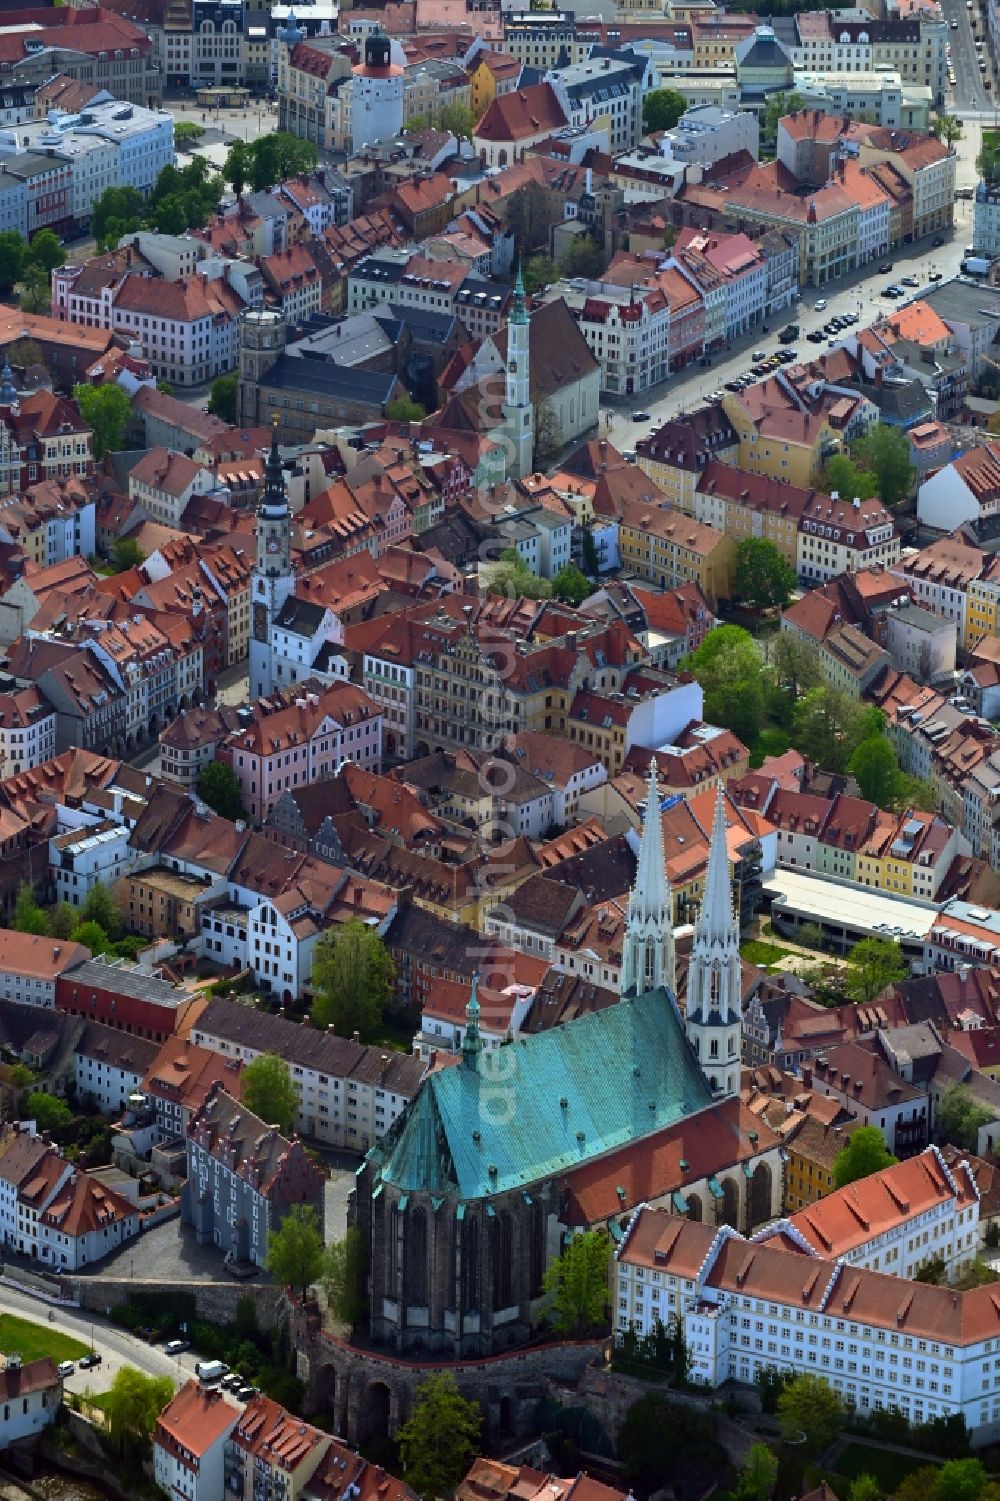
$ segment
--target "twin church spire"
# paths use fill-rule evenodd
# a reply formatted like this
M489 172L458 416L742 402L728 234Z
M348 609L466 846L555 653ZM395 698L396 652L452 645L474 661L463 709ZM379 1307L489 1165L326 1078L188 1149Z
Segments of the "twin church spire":
M733 911L725 814L725 794L720 781L702 902L695 929L688 975L685 1027L713 1093L720 1098L738 1094L741 1062L742 988L738 925ZM664 859L659 791L655 759L651 763L635 883L629 895L621 972L621 993L639 994L654 988L664 988L676 995L676 968L673 929L673 902Z

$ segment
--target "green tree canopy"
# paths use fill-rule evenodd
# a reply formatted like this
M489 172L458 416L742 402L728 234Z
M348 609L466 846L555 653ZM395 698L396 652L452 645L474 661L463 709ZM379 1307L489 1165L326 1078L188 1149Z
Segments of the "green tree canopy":
M238 413L238 376L234 373L219 376L212 383L208 405L209 412L224 421L232 424L236 424Z
M899 792L900 778L898 763L893 747L884 735L868 736L856 746L848 763L848 770L857 780L862 797L885 809L892 808Z
M643 101L643 130L645 134L673 129L688 107L688 100L678 91L665 86L648 92Z
M79 914L78 910L65 901L61 901L46 914L48 932L51 937L63 940L68 940L72 931L76 926L79 920Z
M868 937L855 943L848 956L848 971L847 988L850 998L859 1004L869 1004L889 985L906 978L910 973L910 967L899 944L893 940L876 937Z
M248 184L256 191L265 190L289 178L310 172L315 168L318 158L317 148L314 144L289 133L279 131L256 139L248 143L238 142L230 147L222 173L238 193Z
M405 392L387 404L385 410L386 416L390 421L405 422L419 422L426 416L426 410L422 404L413 399Z
M26 245L21 235L15 231L2 231L0 235L0 292L8 295L21 277L25 261Z
M747 538L740 542L737 549L734 584L737 595L751 608L760 609L775 607L782 608L787 605L797 584L797 576L773 542L763 538Z
M883 1501L883 1492L878 1482L871 1474L863 1472L857 1476L851 1484L848 1501Z
M323 1268L324 1248L319 1219L315 1208L311 1205L295 1204L288 1211L277 1228L269 1233L265 1268L279 1284L300 1290L304 1302L309 1287L320 1277Z
M223 762L213 761L204 768L198 783L198 795L206 804L223 817L234 821L244 815L240 784L231 766Z
M859 741L880 730L883 721L877 712L853 699L843 691L821 683L807 691L795 705L792 722L792 744L806 757L827 771L844 772Z
M709 632L696 651L684 659L681 665L691 672L702 687L704 694L704 716L707 722L727 726L748 746L753 745L759 735L764 713L764 690L763 663L759 649L749 632L735 625L722 625Z
M138 228L146 204L141 194L133 187L109 187L94 203L91 222L92 234L99 245L111 238L112 226L120 227L114 238L115 245L121 236Z
M121 450L124 445L126 431L131 409L131 403L128 395L123 388L113 383L98 386L76 385L73 389L73 397L84 420L93 430L94 459L101 459L107 453Z
M966 1084L956 1082L947 1088L938 1102L934 1123L936 1136L941 1140L968 1151L977 1151L979 1130L994 1118L992 1113L985 1107L979 1104Z
M804 1450L811 1456L817 1456L831 1443L844 1424L847 1414L841 1398L829 1384L819 1376L806 1372L794 1376L784 1387L778 1398L778 1418L782 1433L788 1440L802 1437Z
M33 888L29 882L22 882L18 890L12 925L16 931L42 937L48 933L48 922L45 911L37 902Z
M81 921L75 926L70 935L71 941L82 944L89 949L93 955L98 955L106 952L110 945L107 933L97 921Z
M478 1404L463 1397L451 1372L438 1372L430 1375L418 1386L411 1414L398 1432L398 1443L406 1481L426 1501L434 1501L450 1493L466 1473L478 1451L482 1424L482 1413Z
M573 606L578 606L592 593L592 585L580 570L573 564L567 564L552 577L552 597Z
M853 1132L846 1147L840 1152L834 1162L833 1173L835 1186L839 1189L892 1165L898 1160L887 1148L881 1131L875 1126L862 1126Z
M20 303L22 310L30 314L46 314L50 307L50 278L48 273L35 263L28 262L25 266L21 279L22 289Z
M151 1377L131 1366L122 1366L116 1374L110 1389L103 1398L103 1408L111 1441L120 1456L140 1457L148 1448L159 1414L174 1396L174 1384L170 1376Z
M951 1459L937 1472L932 1501L978 1501L987 1483L988 1476L980 1460L974 1458Z
M37 1090L30 1092L24 1103L23 1109L26 1119L34 1120L39 1131L59 1132L72 1124L73 1114L66 1101L45 1091Z
M605 268L607 261L604 250L589 232L583 232L574 235L559 262L560 273L567 277L581 277L591 279L599 277Z
M778 686L788 692L793 702L810 689L819 685L822 679L818 653L814 646L792 631L782 630L773 639L770 661Z
M604 1326L607 1320L610 1238L606 1230L598 1229L571 1236L558 1259L550 1264L543 1277L543 1291L547 1301L548 1313L554 1328L564 1337L582 1336Z
M31 241L28 248L27 259L48 275L65 261L65 251L57 235L50 229L46 228L38 232Z
M262 1053L244 1066L241 1077L241 1099L248 1109L269 1125L276 1125L283 1134L289 1134L294 1125L299 1109L299 1096L292 1079L289 1067L284 1059L272 1053Z
M804 99L797 91L787 92L781 91L768 97L765 107L762 123L762 139L771 142L776 141L778 125L781 118L803 107Z
M525 289L529 294L543 289L558 279L559 272L553 260L545 255L536 255L529 258L523 267L523 278Z
M932 133L946 144L952 145L963 136L963 123L960 117L949 114L938 115L934 119L931 126Z
M97 882L89 891L80 910L80 920L98 922L110 939L115 940L121 935L123 925L120 911L107 887L101 882Z
M470 139L477 122L477 118L473 111L463 104L459 103L446 105L440 110L439 123L440 129L451 133L459 139Z
M827 494L835 494L846 500L857 498L864 500L872 498L877 492L877 482L873 474L863 469L846 454L838 454L829 460L824 469L822 477L822 487Z
M353 1329L362 1319L367 1311L367 1283L368 1261L363 1235L357 1227L348 1227L344 1240L326 1245L320 1279L329 1306L337 1320Z
M139 567L145 560L145 555L134 538L120 536L115 538L111 546L110 563L114 573L124 572L134 567Z
M862 470L875 478L876 492L887 507L894 508L911 493L916 477L916 471L912 463L909 441L905 431L880 422L875 424L852 445L852 454Z
M319 1027L333 1026L340 1036L350 1036L357 1030L363 1040L372 1038L379 1028L383 1011L391 997L395 970L390 954L379 934L356 919L325 930L315 944L312 974L313 1003L312 1018Z
M184 145L196 143L205 134L205 128L201 125L194 121L179 120L174 123L174 140L177 145Z
M778 1474L778 1458L767 1444L757 1441L750 1446L739 1472L736 1494L742 1501L767 1501L773 1494Z

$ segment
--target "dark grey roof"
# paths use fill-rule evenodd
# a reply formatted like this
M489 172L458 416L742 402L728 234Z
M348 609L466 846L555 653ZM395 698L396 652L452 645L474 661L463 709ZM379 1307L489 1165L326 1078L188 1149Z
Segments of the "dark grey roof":
M266 388L297 390L364 401L371 405L381 407L389 400L396 377L392 372L380 372L338 367L331 362L301 359L284 355L279 358L262 382Z
M122 960L95 957L65 972L64 982L72 988L70 1000L74 1006L86 1007L90 991L105 990L126 997L139 999L166 1006L176 1007L191 999L194 992L176 985L145 968Z
M450 336L458 320L453 313L390 303L375 310L375 316L385 329L396 323L418 332L422 340L438 342L444 344Z
M933 411L933 404L923 384L917 379L901 384L884 385L880 387L863 383L860 388L864 395L878 407L883 420L908 425L916 419Z
M310 601L302 600L291 594L282 607L275 622L277 626L294 634L311 637L316 633L323 621L326 612L325 607Z

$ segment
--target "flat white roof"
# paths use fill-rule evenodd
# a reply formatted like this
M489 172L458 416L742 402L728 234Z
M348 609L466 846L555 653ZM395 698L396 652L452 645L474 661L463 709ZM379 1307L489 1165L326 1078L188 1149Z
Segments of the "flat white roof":
M922 940L927 936L938 915L938 905L892 896L858 884L840 882L827 875L818 875L777 869L763 881L764 892L774 897L786 910L863 933L897 939Z

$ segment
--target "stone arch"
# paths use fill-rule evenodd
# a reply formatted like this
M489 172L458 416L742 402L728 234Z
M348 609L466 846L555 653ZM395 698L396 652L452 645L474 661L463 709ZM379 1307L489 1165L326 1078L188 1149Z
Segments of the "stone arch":
M701 1222L703 1218L703 1210L700 1198L697 1194L691 1194L687 1200L687 1217L691 1220L697 1222Z
M369 1383L364 1393L361 1417L361 1429L364 1441L389 1437L392 1411L392 1395L389 1387L385 1381L377 1380Z
M721 1183L723 1198L720 1204L720 1223L737 1228L739 1215L739 1192L737 1183L732 1178L724 1178Z
M766 1162L760 1161L756 1166L749 1184L748 1207L748 1228L752 1229L772 1216L772 1171Z
M516 1432L513 1400L509 1395L505 1395L500 1398L498 1410L498 1421L500 1434L513 1436Z

